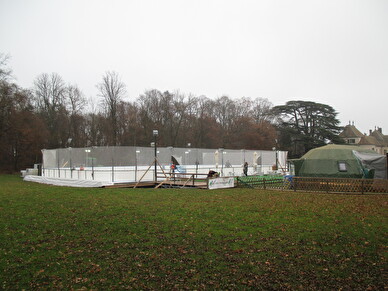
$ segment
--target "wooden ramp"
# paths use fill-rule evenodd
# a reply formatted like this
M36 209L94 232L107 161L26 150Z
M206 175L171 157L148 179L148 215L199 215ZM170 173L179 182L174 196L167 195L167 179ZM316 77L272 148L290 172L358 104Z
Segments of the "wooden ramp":
M119 183L112 185L104 186L104 188L190 188L207 189L207 181L195 181L194 184L189 181L185 180L165 181L158 181L156 184L154 181L150 181L137 182Z
M150 165L139 181L135 182L123 183L117 183L113 185L105 186L105 188L193 188L208 189L208 175L201 173L180 173L174 172L166 173L163 168L158 162L156 158ZM154 164L154 162L158 164L161 171L156 173L156 181L142 181L142 180L150 169Z
M153 188L157 185L155 182L151 181L148 182L144 181L140 183L136 182L118 183L113 184L115 185L110 185L103 187L106 188L135 188L135 186L138 188Z

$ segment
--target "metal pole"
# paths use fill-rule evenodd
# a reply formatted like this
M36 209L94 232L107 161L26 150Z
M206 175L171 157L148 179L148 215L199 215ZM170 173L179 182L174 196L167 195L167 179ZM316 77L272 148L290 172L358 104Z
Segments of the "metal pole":
M87 178L87 172L86 168L88 167L89 153L92 151L89 149L85 149L86 156L85 163L85 170L84 168L85 174L85 181Z
M94 181L94 160L92 156L92 178Z
M71 178L73 178L72 171L72 163L71 152L71 148L68 148L69 154L69 164L71 176Z
M221 172L221 176L225 176L223 174L224 160L224 152L222 149L222 159Z
M137 150L135 150L135 182L137 182Z
M60 166L59 153L59 149L57 149L58 164L58 176L60 179Z
M138 162L138 155L140 152L139 150L135 150L135 182L137 182L137 178Z
M157 181L157 142L158 130L153 130L154 142L154 159L155 157L154 166L154 180L156 184Z
M114 181L114 159L112 156L112 184Z
M278 170L278 152L276 149L276 170Z
M154 178L156 184L157 181L157 148L156 139L156 135L154 135L154 155L155 159L154 164Z

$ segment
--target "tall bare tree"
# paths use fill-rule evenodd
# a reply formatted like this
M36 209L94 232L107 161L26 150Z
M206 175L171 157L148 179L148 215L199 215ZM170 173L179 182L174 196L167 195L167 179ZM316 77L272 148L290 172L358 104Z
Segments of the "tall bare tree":
M109 71L105 73L102 79L102 82L97 85L101 97L102 97L104 109L109 120L111 132L111 136L109 139L109 145L119 145L118 140L118 106L126 94L126 88L125 84L121 81L119 75L113 71Z
M272 123L276 117L272 111L273 105L267 98L262 98L258 97L260 98L255 98L252 102L252 115L256 123L259 124L264 121Z
M48 147L53 147L68 146L67 141L69 137L68 128L68 119L66 105L65 93L66 89L65 84L61 76L56 73L48 74L44 73L37 77L34 82L34 97L36 110L43 119L50 133L50 137Z
M73 146L78 147L84 146L86 144L85 133L85 117L83 114L83 110L86 104L86 100L82 92L77 85L67 85L65 89L65 97L67 104L67 110L69 113L69 127L68 131L69 133L69 137L71 137Z
M11 77L12 71L8 66L8 62L10 58L10 56L3 53L0 53L0 82L2 82L9 81L9 80Z

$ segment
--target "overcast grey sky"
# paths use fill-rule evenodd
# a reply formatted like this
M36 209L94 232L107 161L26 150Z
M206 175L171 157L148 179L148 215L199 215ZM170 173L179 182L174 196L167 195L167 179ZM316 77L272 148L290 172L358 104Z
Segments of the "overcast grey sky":
M151 0L127 1L109 0L104 1L68 0L0 0L0 52L10 54L12 58L9 63L19 86L30 88L38 74L55 72L61 75L66 82L79 85L86 97L97 97L96 84L100 82L104 73L109 70L118 71L127 87L128 95L127 100L134 100L147 89L173 90L216 98L225 94L232 98L247 97L266 97L276 106L291 100L306 100L328 104L338 111L341 124L346 125L351 119L363 133L378 126L383 128L383 133L388 134L387 102L388 92L388 0L291 0L269 1L227 0Z

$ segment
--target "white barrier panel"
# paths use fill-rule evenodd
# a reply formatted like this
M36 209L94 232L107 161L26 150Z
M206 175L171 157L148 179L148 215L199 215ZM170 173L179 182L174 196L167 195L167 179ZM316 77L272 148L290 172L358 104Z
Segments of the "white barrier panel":
M145 181L153 181L155 177L154 168L155 148L147 147L90 147L86 148L69 148L42 150L43 156L42 177L76 180L107 181L114 183L136 182L140 180ZM261 175L274 173L277 165L284 172L287 159L287 152L259 150L205 149L187 148L157 147L157 161L166 173L170 173L172 163L181 169L182 173L191 174L197 173L206 174L211 170L219 173L219 177L243 176L243 165L248 162L248 175ZM157 171L161 172L159 165Z
M114 184L110 182L96 181L76 180L66 179L50 178L39 176L38 176L29 175L24 178L24 181L27 181L40 183L54 185L58 186L79 187L87 187L91 188L92 187L96 188L106 186L112 185Z
M221 177L219 178L209 179L208 186L209 189L214 189L229 188L233 188L234 186L234 178L232 177Z

